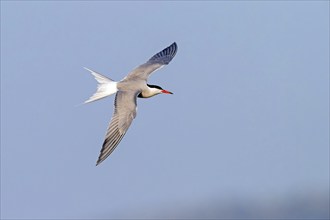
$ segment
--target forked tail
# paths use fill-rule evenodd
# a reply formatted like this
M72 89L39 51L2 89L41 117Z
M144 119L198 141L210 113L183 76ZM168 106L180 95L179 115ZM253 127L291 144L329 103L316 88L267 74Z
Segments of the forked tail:
M117 82L113 81L113 80L98 73L85 67L83 67L87 70L93 75L98 83L97 90L89 99L85 101L85 103L89 103L106 97L111 95L117 92L118 91L117 86Z

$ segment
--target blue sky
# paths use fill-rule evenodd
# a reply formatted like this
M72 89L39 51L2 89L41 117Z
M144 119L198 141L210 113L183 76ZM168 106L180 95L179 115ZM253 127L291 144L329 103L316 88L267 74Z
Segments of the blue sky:
M1 219L17 218L67 218L178 217L178 207L194 210L200 218L204 208L215 200L239 202L285 200L291 196L319 195L328 202L329 178L329 1L285 1L153 2L71 1L67 2L15 1L1 1ZM126 136L110 157L99 166L95 165L112 112L113 97L86 105L80 105L95 91L96 83L84 66L104 74L115 80L120 80L131 70L174 41L179 45L178 53L169 65L152 75L148 82L173 92L172 96L160 95L150 99L138 100L138 114ZM271 217L286 216L282 213L273 213ZM209 215L218 218L229 216ZM191 217L183 213L181 217Z

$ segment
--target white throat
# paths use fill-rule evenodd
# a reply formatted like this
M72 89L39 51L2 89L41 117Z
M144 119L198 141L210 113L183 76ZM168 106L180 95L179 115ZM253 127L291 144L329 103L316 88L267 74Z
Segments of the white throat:
M143 90L141 93L142 98L149 98L153 96L157 95L161 93L161 90L157 88L154 88L147 86L147 89Z

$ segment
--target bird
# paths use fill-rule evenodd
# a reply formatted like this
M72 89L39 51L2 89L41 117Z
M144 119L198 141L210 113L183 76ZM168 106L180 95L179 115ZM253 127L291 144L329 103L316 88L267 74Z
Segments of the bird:
M173 93L160 87L161 86L148 84L147 81L150 75L157 70L170 63L176 54L178 49L176 41L169 46L154 55L146 62L132 70L129 74L120 81L115 81L97 72L85 67L84 68L92 74L98 83L96 92L84 103L89 103L115 94L114 109L112 117L107 129L105 137L96 165L97 166L105 160L116 148L126 133L137 113L137 98L149 98L159 94L173 94Z

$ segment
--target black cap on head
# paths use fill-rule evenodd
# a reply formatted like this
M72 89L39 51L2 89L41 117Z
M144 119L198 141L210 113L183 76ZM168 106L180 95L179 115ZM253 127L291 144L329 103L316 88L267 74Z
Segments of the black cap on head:
M160 87L161 86L146 84L148 85L148 87L152 88L156 88L162 90L164 89Z

